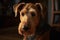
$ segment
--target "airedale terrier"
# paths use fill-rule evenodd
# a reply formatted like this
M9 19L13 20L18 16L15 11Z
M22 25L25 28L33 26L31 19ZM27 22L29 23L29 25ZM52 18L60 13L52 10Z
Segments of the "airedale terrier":
M24 36L24 39L22 40L49 40L49 31L47 31L51 28L50 27L45 21L46 9L41 3L19 3L13 6L15 14L16 17L18 13L19 15L20 13L20 21L21 21L19 25L18 30L19 34Z

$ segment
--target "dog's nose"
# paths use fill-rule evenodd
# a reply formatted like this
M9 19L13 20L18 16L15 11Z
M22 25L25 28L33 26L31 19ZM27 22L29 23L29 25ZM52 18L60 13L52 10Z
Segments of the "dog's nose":
M29 29L29 27L28 26L24 26L23 29L24 31L28 31Z

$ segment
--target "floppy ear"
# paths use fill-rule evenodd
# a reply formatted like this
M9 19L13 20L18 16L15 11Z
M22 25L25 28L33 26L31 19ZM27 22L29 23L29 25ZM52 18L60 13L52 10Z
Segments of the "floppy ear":
M23 7L25 4L26 3L18 3L20 4L16 4L13 6L13 10L15 13L15 17L16 17L18 12L20 12Z
M39 12L41 12L42 19L43 18L45 18L47 9L46 6L40 3L38 3L34 4L38 7Z

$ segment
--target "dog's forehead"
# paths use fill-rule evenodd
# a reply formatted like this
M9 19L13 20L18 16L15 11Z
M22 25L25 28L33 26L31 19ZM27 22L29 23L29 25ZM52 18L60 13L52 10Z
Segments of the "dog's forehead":
M27 3L24 7L23 9L25 9L29 10L30 8L34 8L35 10L35 7L36 9L35 4L31 3Z
M29 12L36 12L36 9L32 8L31 9L30 7Z
M36 14L37 13L36 9L32 8L28 8L30 9L22 9L20 13L29 13L34 12Z
M27 3L21 11L26 12L27 11L32 12L36 12L36 6L33 4L29 3L28 5Z
M20 15L22 13L26 14L27 13L35 13L36 15L40 15L38 9L35 5L36 4L26 4L22 10L20 11Z

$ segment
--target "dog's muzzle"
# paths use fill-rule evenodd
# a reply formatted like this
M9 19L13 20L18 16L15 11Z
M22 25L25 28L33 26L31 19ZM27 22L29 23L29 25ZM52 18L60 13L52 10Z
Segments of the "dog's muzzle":
M28 26L24 25L23 29L24 31L28 31L30 28Z
M29 22L28 24L25 24L22 29L25 31L28 31L29 30L31 26Z

